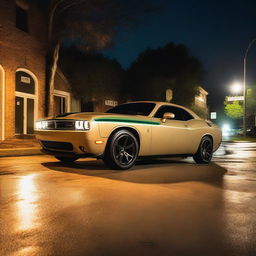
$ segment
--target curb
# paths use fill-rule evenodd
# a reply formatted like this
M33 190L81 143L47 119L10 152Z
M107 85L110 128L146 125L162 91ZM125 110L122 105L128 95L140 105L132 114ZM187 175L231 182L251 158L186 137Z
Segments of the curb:
M43 155L42 151L41 153L41 148L37 147L39 148L33 147L29 147L31 148L12 148L0 149L0 157L4 157L21 156L39 155Z

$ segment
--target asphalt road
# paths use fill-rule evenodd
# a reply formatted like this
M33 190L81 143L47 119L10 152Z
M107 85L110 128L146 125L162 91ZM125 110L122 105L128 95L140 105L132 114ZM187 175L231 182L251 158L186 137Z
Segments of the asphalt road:
M89 160L81 160L73 164L63 165L50 156L39 156L0 158L0 255L22 256L77 255L90 256L161 255L181 256L186 255L222 256L237 255L241 256L256 255L256 143L228 143L218 151L210 165L196 165L191 159L181 160L159 160L139 162L132 170L124 171L107 170L101 161Z

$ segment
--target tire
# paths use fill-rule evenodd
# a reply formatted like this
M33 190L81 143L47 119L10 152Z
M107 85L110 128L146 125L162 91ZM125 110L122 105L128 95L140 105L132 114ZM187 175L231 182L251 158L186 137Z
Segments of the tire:
M210 162L212 158L213 150L213 143L210 137L208 136L204 136L201 141L198 149L195 155L193 155L193 158L196 163L201 164L206 164Z
M135 136L130 132L126 130L119 130L112 136L110 138L107 145L104 155L103 160L104 162L109 168L123 170L128 169L132 167L136 161L138 156L139 148L138 142Z
M71 163L77 160L78 159L80 158L78 157L63 157L55 156L56 159L64 163Z

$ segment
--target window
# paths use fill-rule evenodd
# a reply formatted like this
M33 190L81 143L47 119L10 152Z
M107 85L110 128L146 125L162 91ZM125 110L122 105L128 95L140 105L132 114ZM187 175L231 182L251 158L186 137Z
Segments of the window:
M110 109L110 110L107 111L107 113L114 113L132 115L138 115L147 116L151 113L155 106L155 104L153 103L126 103L128 104L123 104Z
M54 115L59 115L67 112L66 107L67 103L66 105L66 97L59 96L55 96L54 94Z
M70 97L70 93L68 92L58 90L54 90L54 104L53 106L54 116L61 115L65 113L70 112L70 102L71 104Z
M17 5L16 6L16 27L20 29L25 32L28 32L28 17L27 10L26 10L21 7Z
M183 120L183 115L181 109L173 106L161 106L156 113L154 117L161 118L163 118L164 113L169 112L174 114L175 115L174 120L179 120L183 121L184 119Z
M31 75L23 71L17 71L16 74L16 91L31 94L35 94L35 82Z
M175 115L174 120L188 121L189 120L194 119L194 118L191 114L184 110L184 109L172 106L161 106L156 113L154 117L159 118L163 118L164 113L169 112L174 114Z
M185 110L184 109L180 109L183 115L184 122L185 121L187 121L193 119L195 118L189 113Z

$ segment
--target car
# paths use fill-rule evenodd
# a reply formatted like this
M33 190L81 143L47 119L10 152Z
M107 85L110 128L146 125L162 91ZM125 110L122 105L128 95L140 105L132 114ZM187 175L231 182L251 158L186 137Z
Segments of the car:
M246 135L252 137L256 137L256 126L253 126L249 128L246 130Z
M36 122L35 129L36 136L42 147L42 151L47 154L53 155L59 160L63 162L73 162L79 158L88 157L94 157L103 160L109 168L123 170L131 168L139 157L154 157L181 156L183 157L192 156L195 162L199 164L206 164L210 162L212 158L213 152L217 150L220 145L222 136L221 129L210 121L201 119L192 111L182 106L164 102L146 101L140 101L122 104L112 108L105 113L86 112L78 113L69 113L45 120L39 120Z

